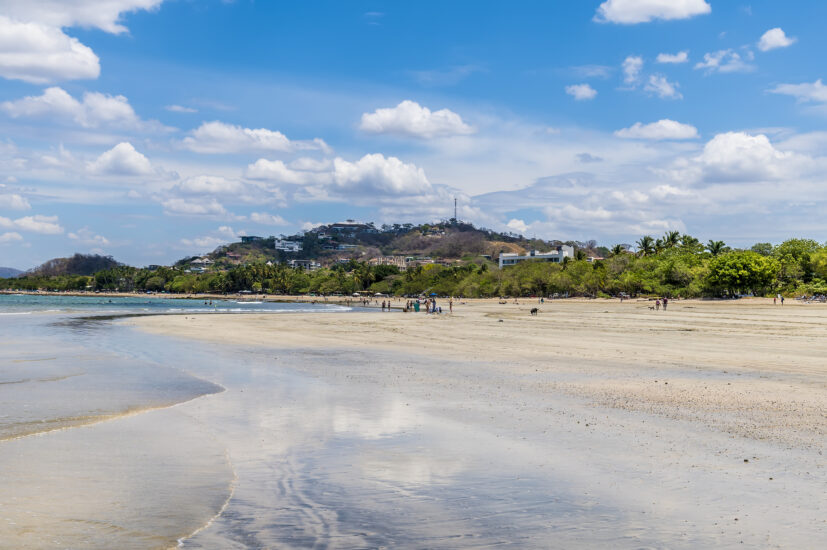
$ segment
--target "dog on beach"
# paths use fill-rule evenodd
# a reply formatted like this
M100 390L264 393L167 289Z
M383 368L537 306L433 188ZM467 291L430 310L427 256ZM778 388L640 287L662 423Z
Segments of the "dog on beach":
M536 316L538 313L539 309L535 307L530 310L530 314L533 316Z

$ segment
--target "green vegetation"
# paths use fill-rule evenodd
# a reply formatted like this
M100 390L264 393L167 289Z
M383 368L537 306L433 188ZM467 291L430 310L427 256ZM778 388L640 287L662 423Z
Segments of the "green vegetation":
M730 250L722 241L711 241L704 246L691 236L670 233L659 239L646 236L639 240L636 254L619 245L607 250L608 258L592 262L582 259L568 260L560 264L528 261L500 270L495 263L480 256L466 255L466 259L450 265L427 263L402 271L391 265L374 266L353 260L312 271L259 261L243 265L218 268L204 273L190 273L184 265L146 269L116 265L87 276L63 274L51 276L31 273L18 278L0 279L0 288L27 290L95 290L146 291L180 293L226 293L249 291L279 294L315 293L324 295L363 292L414 295L423 293L474 297L547 295L558 294L597 296L620 295L657 295L687 297L723 297L744 294L766 295L780 292L786 295L827 294L827 246L810 240L792 239L775 246L760 242L749 250Z

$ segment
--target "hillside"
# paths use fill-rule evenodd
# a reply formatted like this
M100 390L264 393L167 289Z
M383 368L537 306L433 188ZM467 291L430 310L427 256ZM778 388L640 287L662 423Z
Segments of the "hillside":
M4 267L0 267L0 278L11 278L16 277L22 273L22 271L14 268Z
M55 258L44 263L39 266L28 271L27 274L39 276L84 275L92 275L97 272L122 265L110 256L76 254L67 258Z
M327 266L341 260L352 259L364 261L383 256L399 256L431 259L438 261L469 260L483 256L497 257L502 252L522 253L530 249L546 249L562 242L529 239L517 234L499 233L454 220L436 224L404 224L384 225L378 228L371 223L365 224L351 221L324 225L300 234L278 237L245 237L243 242L224 245L201 258L195 257L184 258L175 264L179 266L204 266L220 270L234 265L271 261L275 263L293 260L311 260Z

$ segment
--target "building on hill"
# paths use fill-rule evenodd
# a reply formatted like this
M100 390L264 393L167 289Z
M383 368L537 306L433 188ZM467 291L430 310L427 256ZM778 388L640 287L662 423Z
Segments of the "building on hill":
M259 236L254 236L250 235L252 236L241 236L241 243L249 243L260 242L264 240L264 238Z
M373 223L363 223L348 219L344 222L339 222L320 227L319 230L323 229L328 232L339 234L345 234L352 235L358 233L378 233L378 232Z
M574 259L574 247L567 245L555 246L552 251L546 252L540 252L536 250L532 250L526 255L522 255L514 253L501 253L499 257L499 268L501 269L505 266L515 265L520 262L530 260L558 263L562 262L565 257Z
M370 265L376 266L381 265L391 265L396 267L402 271L406 270L407 268L406 258L403 256L383 256L381 257L376 257L369 260Z
M293 259L287 261L287 265L292 268L301 268L307 271L314 271L323 267L319 263L313 260Z
M281 251L293 253L301 252L303 250L303 246L301 242L297 241L285 240L281 239L277 239L275 242L274 248Z

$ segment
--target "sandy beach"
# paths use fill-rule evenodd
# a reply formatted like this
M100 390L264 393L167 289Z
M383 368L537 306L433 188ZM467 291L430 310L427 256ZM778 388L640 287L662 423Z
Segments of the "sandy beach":
M480 300L456 303L453 314L387 313L216 316L204 315L155 316L122 321L151 333L241 349L250 354L294 353L307 360L292 360L290 368L361 400L388 399L410 406L467 435L469 449L488 437L485 454L495 463L517 459L530 475L568 481L574 493L636 516L635 526L653 537L614 538L614 546L627 547L647 542L666 547L706 545L817 548L827 540L827 462L824 457L827 431L827 306L789 302L782 307L769 300L722 301L674 301L666 311L650 311L650 301L561 300L549 302ZM613 540L566 533L568 543L590 548ZM465 460L461 451L439 467L451 469ZM434 457L425 452L421 468L431 468ZM524 543L525 547L543 547L537 538ZM416 468L417 458L406 457L407 468ZM529 315L532 307L540 307L538 316Z

